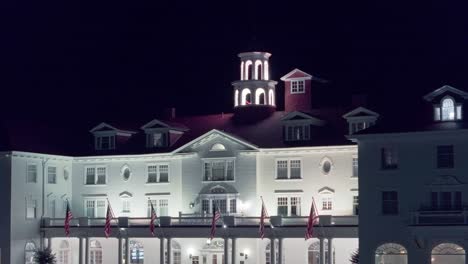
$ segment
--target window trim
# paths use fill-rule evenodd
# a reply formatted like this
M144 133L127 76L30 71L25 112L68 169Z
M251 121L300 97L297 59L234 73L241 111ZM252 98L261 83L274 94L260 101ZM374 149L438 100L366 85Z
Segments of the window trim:
M171 183L171 171L170 164L168 161L167 163L161 162L157 162L155 163L146 163L146 178L145 185L162 185ZM160 167L163 166L167 166L168 168L168 181L166 182L160 182ZM151 166L157 166L156 178L156 182L149 182L149 167Z
M280 181L278 182L287 181L302 181L304 178L304 165L302 157L291 157L287 158L276 158L274 163L275 169L275 181ZM291 161L295 161L297 160L301 161L300 162L300 178L291 178ZM278 178L278 161L287 161L287 178Z
M352 157L352 161L351 161L352 163L351 170L352 168L351 177L349 178L354 179L358 179L359 177L359 159L358 155L353 155ZM356 161L356 168L357 166L356 176L354 172L355 172L355 159Z
M101 134L95 134L95 150L112 150L116 149L116 140L117 134L115 133L105 133ZM109 139L109 148L103 148L102 145L102 138L105 138L103 137L108 137Z
M29 183L34 184L38 182L38 177L39 167L37 163L35 162L27 162L26 169L26 183L29 184ZM30 183L29 178L29 166L35 166L36 168L35 174L36 173L35 177L35 181L33 182L31 181Z
M222 199L226 200L226 212L224 213L221 212L222 215L240 215L244 212L241 212L239 194L237 193L217 193L211 194L200 194L200 205L199 212L204 215L203 207L203 203L204 199L209 201L207 215L211 215L212 214L213 206L213 200L222 200ZM230 204L231 200L236 200L236 212L231 212L231 208Z
M398 191L394 189L383 189L378 192L378 193L380 196L380 215L383 216L399 216L401 211L400 204L400 195ZM391 213L384 213L384 209L383 202L384 204L383 195L384 192L396 192L397 197L396 202L397 203L396 208L397 212L393 214Z
M304 94L306 89L306 82L305 84L306 79L304 78L301 78L297 79L292 79L290 82L290 94ZM302 91L299 90L299 83L303 84L302 85ZM293 87L295 83L296 85L297 83L297 88L295 92Z
M107 186L108 182L108 166L106 165L87 165L85 166L84 167L84 179L83 184L86 186ZM105 183L103 184L97 184L98 179L97 174L98 168L105 168L105 173L106 171L105 178ZM87 184L87 172L88 168L94 168L95 170L94 177L95 175L94 182L96 183L92 184Z
M146 215L149 219L151 217L150 212L150 205L149 201L154 202L152 201L157 201L155 205L155 203L153 203L153 206L156 212L157 218L159 218L161 216L171 216L170 207L172 195L147 195L146 198L147 198L146 207ZM161 215L160 206L160 201L162 200L167 200L167 215Z
M49 184L58 184L58 166L54 165L47 165L46 169L47 175L47 179L46 183ZM49 168L55 168L55 182L49 182Z
M38 203L39 199L36 197L29 195L31 196L26 196L25 199L26 204L25 209L25 220L28 221L34 220L38 218ZM34 202L35 204L34 217L28 217L28 214L29 202Z
M381 161L380 162L380 170L385 171L391 171L398 170L400 167L399 151L398 150L395 146L383 146L381 147L380 148L380 157ZM396 156L396 162L397 163L393 164L386 165L384 152L387 148L388 149L392 150L392 153L394 156L394 160Z
M278 200L280 197L283 198L287 198L287 215L283 216L285 217L299 217L303 216L303 201L304 201L303 197L303 193L290 193L284 192L286 193L275 193L275 197L276 213L278 216ZM292 198L299 198L299 215L293 215L291 214L292 208Z
M438 104L434 104L433 107L434 121L437 122L442 122L459 121L463 120L463 105L462 103L458 103L452 96L447 95L442 98ZM450 99L453 101L454 113L454 119L448 119L444 120L443 117L443 107L442 107L444 99ZM460 112L459 113L458 108L460 108Z
M436 148L436 168L439 169L454 169L455 167L455 146L452 144L445 144L443 145L437 145ZM442 153L439 153L439 147L450 147L452 148L451 157L451 166L441 166L440 155ZM449 156L447 153L444 155Z
M204 183L212 183L229 182L231 183L236 182L236 158L234 157L222 157L220 158L202 158L202 177L201 182ZM226 180L217 181L209 180L205 180L205 164L208 162L212 163L218 161L224 161L225 163L225 172L224 179ZM228 181L227 176L227 162L232 160L233 164L233 179Z
M106 217L105 214L108 206L108 202L107 197L99 196L100 197L92 196L86 196L88 197L83 197L82 202L83 200L83 216L89 218L89 216L87 216L87 209L86 202L89 201L93 201L95 202L94 213L94 218L102 218ZM98 208L98 201L104 201L105 204L104 209L104 215L101 217L99 217L97 212Z

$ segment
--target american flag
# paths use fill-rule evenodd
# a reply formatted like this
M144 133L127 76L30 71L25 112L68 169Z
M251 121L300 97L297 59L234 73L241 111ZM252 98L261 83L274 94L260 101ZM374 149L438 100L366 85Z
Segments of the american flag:
M106 213L105 230L104 230L106 238L108 238L110 236L111 232L111 222L114 217L114 215L109 202L108 203L107 211Z
M214 237L216 232L216 225L217 221L221 218L221 214L219 210L215 204L213 204L213 210L212 223L211 228L210 239L211 241Z
M259 230L260 238L263 239L265 235L265 231L264 233L265 227L265 220L268 216L268 214L264 203L262 198L262 205L260 221L260 225Z
M65 224L64 222L65 233L67 237L69 236L70 232L70 223L73 217L72 213L70 209L69 201L67 199L66 203L67 203L66 207Z
M151 208L151 216L150 225L150 229L152 236L156 235L154 234L155 226L155 222L157 218L157 215L152 203L151 200L148 200L150 204Z
M309 216L305 234L305 240L312 238L313 234L313 226L318 223L318 219L319 217L315 203L314 199L312 197L312 202Z

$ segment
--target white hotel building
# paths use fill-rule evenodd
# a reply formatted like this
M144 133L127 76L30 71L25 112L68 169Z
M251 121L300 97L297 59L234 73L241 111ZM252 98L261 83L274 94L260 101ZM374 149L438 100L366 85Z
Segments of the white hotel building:
M241 61L241 79L234 82L234 111L230 114L178 117L173 110L166 117L124 127L118 124L102 123L87 131L77 131L90 138L78 149L69 149L66 142L48 139L39 126L33 131L26 125L4 125L8 141L3 142L0 165L3 182L0 202L3 213L10 217L0 217L0 235L1 263L29 264L34 250L43 247L50 247L57 257L59 264L113 264L117 263L226 264L283 263L336 264L348 263L351 254L358 249L358 177L357 146L345 137L349 134L373 125L378 119L378 114L358 105L347 108L314 108L311 103L313 76L296 69L281 78L285 87L285 111L276 111L276 82L269 79L268 60L270 54L263 52L239 53ZM313 196L320 214L320 224L315 227L314 238L305 241L304 233ZM215 239L209 243L212 204L217 202L222 213L225 227L219 224ZM153 238L149 230L148 199L154 203L161 224ZM104 238L104 219L108 200L115 214L111 238ZM266 236L261 241L258 232L262 196L270 216L267 221ZM64 236L65 202L69 199L74 217L69 238ZM368 197L367 205L378 198Z

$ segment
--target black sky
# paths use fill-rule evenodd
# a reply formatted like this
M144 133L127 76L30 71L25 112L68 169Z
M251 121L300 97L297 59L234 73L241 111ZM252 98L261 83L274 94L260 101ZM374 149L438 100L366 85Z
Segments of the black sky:
M0 19L3 35L0 45L2 52L2 118L20 118L76 120L147 119L157 114L165 106L176 106L179 113L190 114L230 112L232 107L232 90L230 82L239 78L239 63L237 53L253 49L271 51L271 76L277 80L284 74L296 67L329 81L328 85L320 85L315 92L324 104L342 104L352 93L365 92L380 102L418 99L425 93L446 84L468 91L468 4L464 1L314 1L200 1L35 1L2 2Z

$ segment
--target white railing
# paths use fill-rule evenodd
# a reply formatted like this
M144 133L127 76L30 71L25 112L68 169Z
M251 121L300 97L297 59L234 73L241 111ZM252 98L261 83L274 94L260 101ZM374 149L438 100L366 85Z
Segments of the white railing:
M210 226L212 221L211 216L190 216L168 217L163 216L158 218L157 223L163 226L184 227ZM292 226L307 226L308 216L289 217L273 216L265 219L265 225L283 226L285 227ZM325 226L358 226L358 216L334 216L324 215L319 217L319 224ZM225 224L229 226L243 226L247 227L252 226L259 226L260 222L260 217L232 216L224 216L219 223ZM131 227L148 226L150 222L150 218L133 218L121 217L112 219L112 226ZM76 227L82 227L105 226L105 218L93 218L82 217L72 219L69 226ZM51 227L64 227L64 218L43 218L42 227L46 228Z
M468 210L446 211L438 211L435 210L431 211L419 211L411 213L411 223L414 225L457 225L468 224Z

